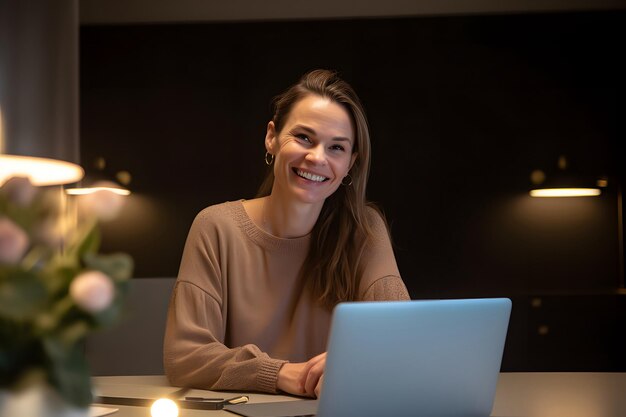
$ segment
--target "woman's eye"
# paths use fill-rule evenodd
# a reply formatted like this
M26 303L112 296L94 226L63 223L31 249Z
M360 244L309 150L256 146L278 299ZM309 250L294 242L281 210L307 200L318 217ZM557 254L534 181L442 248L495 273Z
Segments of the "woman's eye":
M330 147L332 148L330 149L338 151L343 151L345 150L344 146L340 145L334 145Z
M296 134L295 136L301 140L307 142L312 142L306 134Z

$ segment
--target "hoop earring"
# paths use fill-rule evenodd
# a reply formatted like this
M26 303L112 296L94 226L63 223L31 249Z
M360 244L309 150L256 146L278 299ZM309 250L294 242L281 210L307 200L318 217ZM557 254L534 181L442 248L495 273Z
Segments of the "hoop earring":
M266 152L264 160L265 160L266 165L268 165L268 166L272 164L274 160L274 156L273 154L269 154L269 152Z
M349 186L352 185L353 181L353 180L350 174L349 173L345 175L341 182L341 184L345 186ZM345 183L346 179L349 179L349 182Z

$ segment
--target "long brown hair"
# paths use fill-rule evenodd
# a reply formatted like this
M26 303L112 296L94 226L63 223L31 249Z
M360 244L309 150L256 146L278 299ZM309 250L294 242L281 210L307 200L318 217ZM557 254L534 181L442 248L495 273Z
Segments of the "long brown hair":
M380 214L377 208L366 200L366 189L370 166L370 140L368 122L360 100L351 86L339 77L335 71L318 69L305 73L299 81L274 99L273 104L274 109L273 120L277 134L281 131L284 123L295 104L307 96L316 95L330 99L344 107L350 116L355 132L355 144L352 151L357 153L357 157L350 171L351 185L341 185L337 191L327 198L312 232L310 250L300 272L302 285L308 286L314 299L331 310L338 302L357 300L361 277L357 273L357 266L361 259L365 245L373 233L367 213L367 206L372 207ZM258 192L257 197L270 195L274 181L273 165L271 166Z

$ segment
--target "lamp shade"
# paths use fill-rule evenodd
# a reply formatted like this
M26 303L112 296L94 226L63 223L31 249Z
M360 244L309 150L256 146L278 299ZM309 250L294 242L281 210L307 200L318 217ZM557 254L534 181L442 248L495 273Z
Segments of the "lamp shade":
M35 185L52 185L72 183L80 180L85 173L79 165L78 106L78 0L60 0L52 2L45 0L26 1L0 1L0 85L0 185L13 176L26 177Z
M602 193L601 188L606 186L606 180L601 181L596 178L568 169L568 163L565 157L561 156L558 161L558 170L545 175L541 170L534 171L531 175L531 179L534 184L529 193L531 197L589 197L598 196Z
M596 188L544 188L534 189L529 192L532 197L585 197L598 196L601 194L601 190Z
M66 193L70 195L84 195L91 194L95 193L99 191L108 191L119 195L126 196L131 194L130 190L127 189L120 185L115 182L109 181L96 181L85 185L65 189Z
M14 155L0 154L0 187L9 179L13 177L25 177L29 179L32 184L38 186L57 185L71 183L81 180L84 174L84 170L79 165L69 162L55 159L36 157Z
M83 180L74 187L66 188L65 192L69 195L83 195L92 194L101 191L108 191L121 196L126 196L131 194L130 190L127 188L132 178L131 174L127 171L117 171L114 175L107 165L107 160L103 157L99 157L94 161L93 168L88 170Z

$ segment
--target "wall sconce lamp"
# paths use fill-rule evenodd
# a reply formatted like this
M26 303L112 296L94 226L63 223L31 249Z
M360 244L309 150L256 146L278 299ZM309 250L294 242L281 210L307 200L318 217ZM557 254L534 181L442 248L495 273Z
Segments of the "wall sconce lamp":
M589 179L574 174L567 171L568 163L566 157L562 155L558 160L558 166L559 170L557 174L548 179L542 170L534 170L531 174L531 180L533 187L529 193L531 197L585 197L600 196L603 189L608 186L608 180L605 178L596 179L594 183ZM616 183L617 197L617 216L618 238L618 259L619 263L618 268L618 291L621 293L626 293L626 279L624 273L624 234L623 211L622 190L618 180Z
M78 214L83 211L96 215L100 220L105 221L116 219L119 215L126 202L126 196L130 196L131 192L126 186L131 182L131 174L127 171L119 171L114 175L110 175L106 169L106 162L103 156L95 159L95 171L92 172L88 171L83 181L76 187L66 188L65 193L73 197L71 200Z
M531 197L591 197L601 195L601 189L606 187L609 182L605 179L599 179L593 182L589 179L568 171L568 162L566 157L562 155L558 160L558 172L547 178L545 174L542 170L536 170L531 173L531 181L534 186L529 193Z
M102 157L98 157L95 162L96 172L87 174L85 178L78 187L66 188L65 192L69 195L86 195L95 193L99 191L108 191L121 196L128 196L132 192L126 187L130 184L132 177L128 171L120 171L116 172L115 176L108 175L105 171L106 165L106 160Z
M96 181L89 185L83 187L69 188L64 191L69 195L86 195L95 193L101 191L109 191L118 195L127 196L131 194L130 190L124 188L113 182L105 181Z

